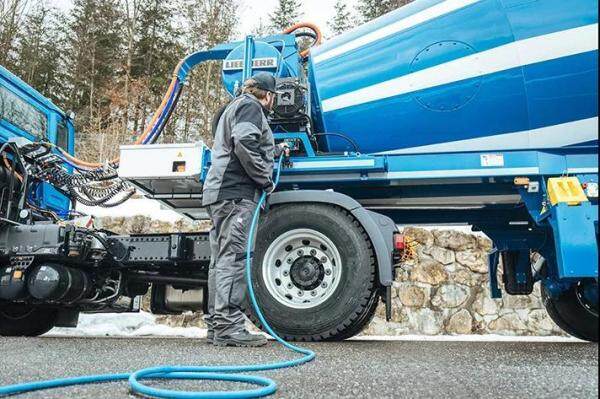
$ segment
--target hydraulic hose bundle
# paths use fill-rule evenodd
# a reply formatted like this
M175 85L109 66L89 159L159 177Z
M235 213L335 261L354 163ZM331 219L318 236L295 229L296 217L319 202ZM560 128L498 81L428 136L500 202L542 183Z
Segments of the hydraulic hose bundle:
M255 313L265 330L278 342L287 348L303 356L292 360L263 364L236 365L224 366L164 366L148 368L131 373L94 375L35 382L0 387L0 396L12 395L41 390L79 385L128 380L131 388L135 393L157 398L172 399L194 399L217 398L229 399L244 398L255 398L267 396L276 392L277 384L269 378L238 373L274 370L298 366L312 361L316 356L313 351L290 344L281 338L271 327L265 318L257 301L252 282L252 246L257 230L261 210L266 201L267 193L262 193L253 215L246 248L246 260L245 273L248 289L248 293ZM241 391L191 392L176 391L150 387L139 381L143 379L212 380L217 381L240 382L259 386L258 388ZM278 185L284 157L280 157L274 184Z
M131 187L125 182L119 179L116 170L109 168L90 171L77 170L77 173L70 173L59 167L55 166L44 172L45 179L57 187L63 187L74 200L87 206L112 207L119 205L123 203L135 194L135 189Z

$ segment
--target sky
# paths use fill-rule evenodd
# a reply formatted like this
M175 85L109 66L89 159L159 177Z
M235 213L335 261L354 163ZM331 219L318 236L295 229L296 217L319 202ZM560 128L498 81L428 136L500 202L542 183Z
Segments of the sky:
M240 0L241 6L239 14L244 16L240 21L240 25L238 30L241 35L251 32L259 19L268 20L268 15L277 6L277 0ZM316 23L326 34L329 30L326 23L333 17L335 0L302 0L303 6L303 16L300 21L308 21ZM71 0L50 0L49 3L63 9L68 9L71 5ZM352 9L358 0L346 0L346 4Z

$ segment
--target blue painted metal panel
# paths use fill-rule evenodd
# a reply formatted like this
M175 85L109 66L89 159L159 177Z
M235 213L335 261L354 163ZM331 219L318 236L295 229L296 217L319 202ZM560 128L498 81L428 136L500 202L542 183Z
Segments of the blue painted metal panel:
M557 31L569 29L579 26L596 23L598 22L598 2L594 0L501 0L501 4L503 5L513 33L516 40L520 40L545 34L553 31Z
M523 70L528 101L527 108L529 115L529 128L533 129L545 126L559 124L575 120L579 120L598 116L598 51L589 52L542 63L526 66Z
M595 239L596 235L595 227L598 222L598 206L587 201L577 206L572 206L562 203L552 207L550 221L553 229L559 278L580 278L587 277L598 278L598 246Z

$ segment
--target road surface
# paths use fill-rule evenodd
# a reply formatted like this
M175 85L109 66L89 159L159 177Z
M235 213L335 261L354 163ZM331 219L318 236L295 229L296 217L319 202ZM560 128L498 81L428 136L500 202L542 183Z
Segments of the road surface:
M317 352L317 361L299 368L262 373L279 382L278 398L424 398L438 397L465 398L490 397L515 398L537 397L558 398L598 398L598 345L576 342L440 342L418 341L356 341L339 343L320 343L306 345ZM272 342L265 348L216 348L196 339L158 338L128 338L44 337L40 338L0 338L0 383L5 384L83 374L123 372L161 364L197 365L266 362L291 356L288 352ZM21 396L16 398L132 398L125 383L68 388ZM232 384L193 382L158 382L150 384L174 388L181 386L190 389L213 389L234 388Z

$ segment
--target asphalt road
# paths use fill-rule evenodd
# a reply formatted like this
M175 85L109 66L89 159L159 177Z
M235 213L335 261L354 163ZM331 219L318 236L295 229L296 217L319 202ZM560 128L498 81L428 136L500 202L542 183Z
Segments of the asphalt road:
M488 342L348 341L341 343L322 343L306 345L317 352L317 361L299 368L262 373L278 381L280 388L275 396L281 398L423 398L440 397L463 398L485 397L520 398L530 397L563 398L598 398L598 346L594 344L571 342L548 343L516 342ZM194 339L152 338L118 339L112 338L77 338L48 337L44 338L0 338L0 383L4 384L92 373L108 373L128 371L161 364L226 364L264 362L285 358L289 353L274 343L265 348L216 348ZM99 385L68 388L21 396L17 398L133 398L124 382ZM207 388L213 389L234 388L231 384L194 382L157 382L152 385L193 389Z

